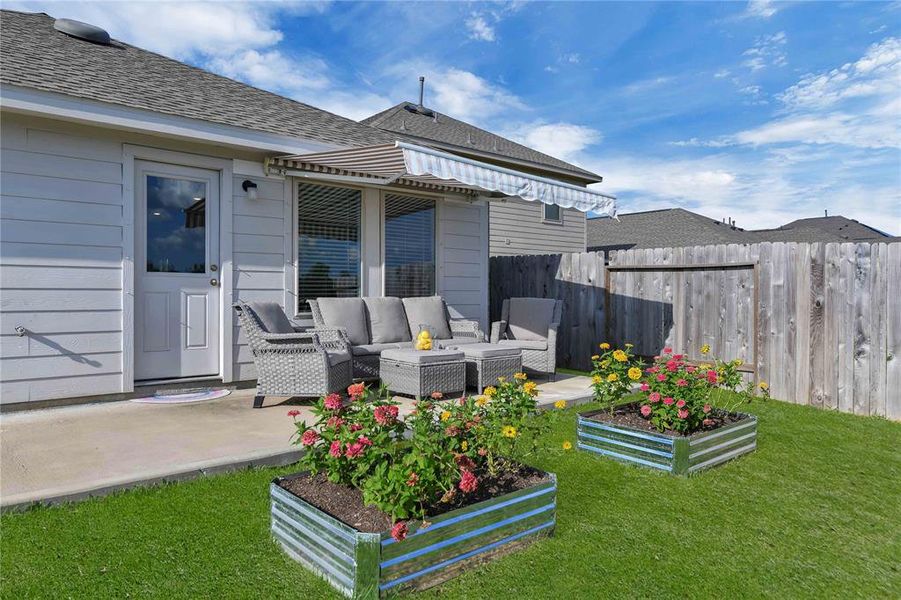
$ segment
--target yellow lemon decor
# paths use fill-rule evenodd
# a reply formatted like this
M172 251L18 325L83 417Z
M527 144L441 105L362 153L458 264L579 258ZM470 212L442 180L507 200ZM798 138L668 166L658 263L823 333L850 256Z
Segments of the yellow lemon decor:
M419 332L415 346L416 350L426 351L432 349L432 341L430 332L426 329L424 329Z

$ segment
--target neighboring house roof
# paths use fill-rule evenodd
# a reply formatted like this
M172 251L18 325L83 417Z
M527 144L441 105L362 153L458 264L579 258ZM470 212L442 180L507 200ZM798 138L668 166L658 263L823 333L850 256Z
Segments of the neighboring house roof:
M395 106L362 120L361 123L392 132L411 140L434 142L455 153L469 153L494 158L498 160L512 159L526 163L534 168L559 171L588 183L597 182L603 180L599 175L467 123L432 110L433 116L414 111L417 105L409 102L403 102Z
M735 243L742 244L765 242L838 242L893 241L897 239L857 221L840 216L800 219L774 229L746 230L679 208L672 208L619 215L619 221L608 218L594 218L587 221L587 249L592 250L616 250L634 248L656 248Z
M53 28L54 18L42 13L27 13L3 10L0 25L3 47L0 56L0 82L7 84L172 115L316 141L340 147L355 147L393 142L397 137L355 121L203 70L115 40L109 46L96 44L66 35Z

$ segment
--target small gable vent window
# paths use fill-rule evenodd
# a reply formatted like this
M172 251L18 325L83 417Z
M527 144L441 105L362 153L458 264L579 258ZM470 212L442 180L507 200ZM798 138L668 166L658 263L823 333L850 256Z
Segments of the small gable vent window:
M558 223L562 222L562 214L560 206L555 204L543 204L543 220L550 222Z

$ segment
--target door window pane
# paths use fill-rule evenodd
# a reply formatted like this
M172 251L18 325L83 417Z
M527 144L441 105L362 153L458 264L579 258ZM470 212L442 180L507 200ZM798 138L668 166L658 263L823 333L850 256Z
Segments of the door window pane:
M436 282L435 221L435 200L411 197L388 193L385 197L385 296L409 297L434 295Z
M309 313L307 300L322 297L354 297L360 295L361 255L360 250L361 200L362 195L359 190L303 183L298 185L298 313Z
M203 182L151 175L146 176L146 239L146 272L187 273L206 273L206 210L207 184Z

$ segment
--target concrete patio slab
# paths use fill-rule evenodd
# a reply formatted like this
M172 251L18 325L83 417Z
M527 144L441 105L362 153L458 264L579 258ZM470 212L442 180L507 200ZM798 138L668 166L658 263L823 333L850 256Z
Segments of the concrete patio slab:
M184 479L250 466L291 464L299 458L301 452L290 443L295 427L285 413L293 408L301 411L300 419L311 418L309 403L268 397L263 409L251 409L253 390L234 390L225 398L189 404L144 404L127 401L54 408L0 415L0 506L4 511L38 502L53 503L78 500L130 487ZM562 398L571 405L584 402L591 396L588 378L561 375L557 381L540 383L539 405L549 406ZM398 398L407 411L412 405L412 399Z

